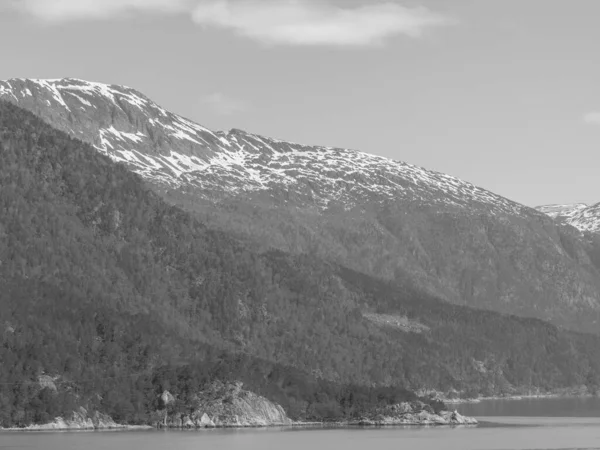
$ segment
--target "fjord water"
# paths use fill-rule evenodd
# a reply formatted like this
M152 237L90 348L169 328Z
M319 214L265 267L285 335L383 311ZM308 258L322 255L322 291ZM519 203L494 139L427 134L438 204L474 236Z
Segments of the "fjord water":
M40 432L23 433L17 432L0 432L0 449L26 448L50 450L118 450L122 449L169 450L213 449L218 450L266 450L270 449L303 450L337 449L352 450L373 449L457 450L572 449L600 449L600 400L596 398L578 399L493 400L475 404L459 405L455 407L464 412L474 411L483 422L479 427L415 427L311 429L290 428L270 429L226 429L191 431L59 432L52 433Z
M496 416L544 417L595 417L600 418L600 397L558 397L556 398L523 398L518 400L510 399L503 399L483 400L478 403L467 403L454 405L450 405L450 409L455 409L463 415L479 417Z
M199 449L222 450L308 450L333 449L356 450L370 449L385 450L390 449L443 450L558 449L585 449L600 448L600 421L591 423L583 419L582 423L556 424L541 424L538 420L536 426L484 426L475 428L461 427L430 427L363 429L341 429L281 430L273 429L188 431L106 432L21 433L17 432L0 432L0 449L18 449L22 448L52 450L125 450L132 449L155 450L195 450Z

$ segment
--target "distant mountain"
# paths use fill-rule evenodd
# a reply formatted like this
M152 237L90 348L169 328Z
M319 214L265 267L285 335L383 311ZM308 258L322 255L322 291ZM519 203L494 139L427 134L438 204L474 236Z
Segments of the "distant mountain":
M600 203L589 206L582 203L570 205L550 205L537 207L536 209L556 219L561 222L569 224L582 231L595 233L600 231Z
M561 205L559 204L547 205L536 207L537 210L543 213L548 215L553 218L562 219L567 219L571 218L581 211L588 207L588 205L583 203L573 204Z
M591 238L583 239L578 231L561 225L545 214L448 175L353 150L295 144L236 130L216 133L168 111L133 89L72 79L52 80L13 79L0 83L0 97L31 111L54 127L93 145L97 150L142 176L148 185L168 201L196 214L209 227L232 233L264 251L274 248L298 255L309 254L385 280L415 283L420 289L453 303L541 319L576 329L600 333L600 245Z

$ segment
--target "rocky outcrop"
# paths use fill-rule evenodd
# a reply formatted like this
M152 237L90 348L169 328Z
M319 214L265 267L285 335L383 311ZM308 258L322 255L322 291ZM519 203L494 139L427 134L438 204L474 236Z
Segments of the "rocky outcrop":
M403 425L475 425L479 422L474 418L463 416L456 411L441 411L437 413L432 410L431 407L421 402L407 402L394 405L392 405L377 409L364 417L350 422L351 425L370 426Z
M162 402L165 406L167 406L175 401L175 399L174 397L169 391L165 390L160 397Z
M197 394L194 403L194 412L190 414L174 413L169 414L165 421L156 425L178 428L244 427L257 427L291 425L291 421L281 406L272 402L261 396L243 389L243 383L223 383L216 381Z
M205 412L199 420L198 425L199 426L205 428L210 428L215 427L215 423L213 421Z
M57 388L55 383L55 379L48 375L43 374L43 375L38 376L38 383L41 389L49 389L54 392L57 392Z
M242 383L223 383L216 381L196 396L195 411L191 414L171 413L163 412L169 416L165 421L157 422L156 426L165 426L173 428L251 427L298 425L316 425L316 423L297 423L290 420L281 406L274 403L254 393L244 390ZM474 425L478 423L476 419L463 416L455 411L440 411L436 413L430 406L420 401L415 401L380 407L366 413L358 419L336 423L341 426L429 425Z
M117 424L110 416L100 413L96 411L90 414L85 408L81 407L78 410L73 412L71 416L66 418L60 417L55 418L52 422L40 425L30 425L22 430L86 430L109 429L119 429L126 428L126 426Z

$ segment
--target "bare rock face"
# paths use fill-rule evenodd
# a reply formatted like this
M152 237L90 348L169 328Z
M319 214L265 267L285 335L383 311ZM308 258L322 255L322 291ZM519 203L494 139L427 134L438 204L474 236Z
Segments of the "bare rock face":
M182 428L242 427L258 427L282 425L292 425L291 421L281 406L272 402L261 396L243 389L242 383L224 383L216 381L204 390L198 393L195 400L194 411L191 415L173 414L168 417L166 423L167 427Z
M215 424L205 412L197 422L196 425L201 428L214 428Z
M109 416L96 411L90 414L85 408L81 407L76 412L75 410L69 418L58 417L49 423L41 425L32 425L26 428L28 430L84 430L107 429L111 429L124 428L124 426L118 424Z
M54 392L57 392L57 388L54 381L56 380L51 377L52 376L46 375L40 375L38 378L38 382L39 386L43 389L45 388L49 389Z
M161 398L161 399L164 405L167 406L175 401L175 400L174 396L168 391L166 390L162 393Z

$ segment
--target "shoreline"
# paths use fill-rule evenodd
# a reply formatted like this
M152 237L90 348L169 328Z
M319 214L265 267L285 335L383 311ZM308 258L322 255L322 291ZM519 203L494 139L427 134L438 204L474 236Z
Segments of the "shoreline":
M516 401L519 400L542 399L561 398L588 398L597 397L597 395L592 393L548 393L546 394L528 394L518 395L520 394L501 396L480 397L474 398L461 398L453 399L439 398L442 402L448 405L472 403L470 404L479 403L483 401L498 400Z
M265 425L240 425L236 424L207 427L158 427L150 425L122 425L116 424L115 426L91 428L71 427L61 428L51 427L47 424L41 425L33 425L21 428L16 427L0 428L0 432L24 433L31 432L114 432L141 431L205 431L221 429L251 429L322 428L370 428L393 427L438 427L477 426L479 421L470 417L461 416L466 422L451 423L431 420L424 421L399 419L390 417L379 420L360 419L349 421L315 422L303 422L277 423Z
M31 425L27 427L20 428L18 427L0 428L0 433L7 432L53 432L98 432L137 431L146 431L156 428L149 425L119 425L108 427L89 428L73 427L61 428L47 427L47 423L43 425Z
M239 430L262 429L289 429L293 428L300 429L304 428L308 429L313 428L335 429L340 428L363 428L367 429L401 427L477 427L479 423L462 424L409 422L403 423L362 423L340 422L299 422L290 424L256 425L251 426L231 425L224 425L212 427L184 428L178 428L174 427L166 428L159 428L148 425L126 425L108 428L65 428L61 429L55 428L38 428L34 426L22 428L0 428L0 435L3 433L59 433L66 432L70 433L77 432L86 433L146 431L195 431L199 432L215 430L235 429Z
M277 423L261 425L222 424L217 426L201 427L166 427L151 425L124 425L113 423L109 426L87 427L76 426L72 427L59 427L53 423L38 425L31 425L23 428L15 427L4 428L0 427L0 433L5 432L85 432L148 431L155 430L159 431L180 430L196 431L222 429L241 429L310 428L368 428L391 427L402 427L477 426L478 422L473 418L464 417L469 420L473 419L473 423L447 423L440 421L429 420L425 421L400 419L388 417L381 420L360 419L347 421L301 422ZM468 398L446 399L440 398L448 407L446 414L452 414L452 405L467 404L474 404L486 401L513 401L537 399L582 398L590 398L599 396L593 393L571 393L557 393L514 395Z

